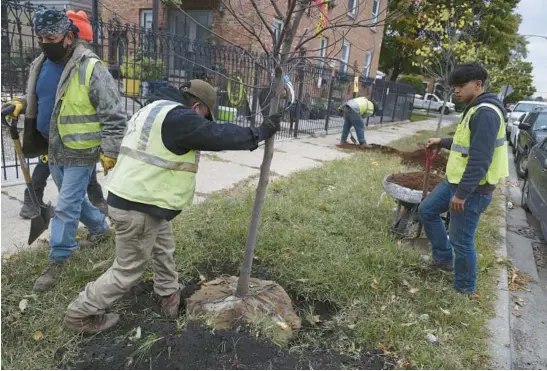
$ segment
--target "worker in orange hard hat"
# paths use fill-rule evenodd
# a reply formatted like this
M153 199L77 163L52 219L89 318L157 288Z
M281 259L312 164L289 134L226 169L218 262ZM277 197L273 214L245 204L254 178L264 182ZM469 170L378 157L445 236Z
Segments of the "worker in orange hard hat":
M67 16L78 29L78 36L83 40L91 42L93 39L93 31L89 20L86 13L81 10L77 12L70 10L66 13Z

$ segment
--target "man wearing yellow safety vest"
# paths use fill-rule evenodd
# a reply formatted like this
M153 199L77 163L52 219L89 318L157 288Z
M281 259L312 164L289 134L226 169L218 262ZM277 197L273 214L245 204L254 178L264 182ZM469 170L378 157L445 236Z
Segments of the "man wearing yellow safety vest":
M362 147L367 147L368 145L365 139L365 126L362 117L371 117L374 113L374 105L371 101L364 97L357 97L347 101L338 108L343 112L344 122L341 139L341 144L345 144L350 133L351 127L354 127L357 135L357 139Z
M28 84L25 97L10 102L16 106L15 115L25 111L25 122L23 148L26 157L34 157L47 152L51 174L59 190L59 195L55 212L51 225L49 264L42 272L32 288L36 291L45 291L53 286L71 254L78 247L92 247L105 235L109 228L104 214L91 204L86 196L86 189L99 158L106 172L115 165L126 124L126 114L122 107L117 84L97 56L75 37L74 25L63 11L39 7L33 17L33 27L43 53L30 65ZM78 225L80 221L89 229L88 237L78 243L76 239Z
M457 291L472 295L476 290L477 268L477 257L474 240L480 216L491 202L496 185L508 175L508 161L504 122L505 112L502 102L493 94L484 92L484 85L488 77L487 71L478 63L469 63L456 66L449 78L449 83L455 87L456 100L468 103L453 138L432 138L427 141L427 147L442 147L450 150L445 181L436 187L430 195L420 204L419 213L425 231L432 247L432 260L428 261L432 268L448 271L454 271L454 287ZM450 210L449 239L440 215Z
M119 315L104 311L130 290L141 278L150 259L154 273L154 290L159 297L161 310L164 315L175 318L178 314L181 292L174 260L175 242L170 221L193 203L200 150L214 151L227 150L255 150L260 142L274 135L280 128L281 113L266 118L260 127L242 127L231 124L218 124L212 121L217 94L212 86L201 80L191 80L183 85L180 90L173 87L161 88L145 107L135 113L129 122L121 147L117 165L107 181L109 214L116 233L116 258L112 266L94 282L88 283L77 299L69 305L64 321L64 327L80 332L93 333L106 330L119 322Z

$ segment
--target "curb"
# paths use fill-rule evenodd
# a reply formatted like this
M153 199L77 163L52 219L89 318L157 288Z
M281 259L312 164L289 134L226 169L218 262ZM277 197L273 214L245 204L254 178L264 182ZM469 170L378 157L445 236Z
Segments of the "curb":
M494 303L493 308L495 312L495 316L489 319L487 326L490 333L490 340L488 346L490 355L489 366L490 369L501 369L508 370L512 369L511 348L510 317L510 295L508 285L508 273L506 267L502 266L499 271L496 287L497 291L497 298ZM507 199L505 182L503 182L500 188L501 197L500 206L502 209L499 231L501 239L495 254L502 259L506 260L508 256L507 251Z

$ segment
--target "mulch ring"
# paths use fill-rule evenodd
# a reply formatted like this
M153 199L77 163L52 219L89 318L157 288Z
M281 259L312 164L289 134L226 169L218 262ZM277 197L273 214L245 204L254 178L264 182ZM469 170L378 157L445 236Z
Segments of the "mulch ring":
M412 172L395 174L391 176L388 180L389 182L394 183L409 189L423 191L423 185L425 172L421 171L419 172ZM439 184L443 181L443 177L433 173L430 173L430 176L428 186L428 191L431 192Z
M403 152L391 147L375 144L369 144L369 147L362 147L354 144L346 143L336 145L338 148L364 152L376 151L384 154L400 156L404 165L425 167L425 154L423 149L418 149L414 151L407 152ZM431 169L434 170L445 171L448 158L445 154L441 152L433 160Z
M321 323L308 323L302 314L302 328L288 346L280 347L274 344L264 335L257 336L257 332L244 325L227 330L214 330L201 323L192 321L184 322L185 301L181 299L180 320L167 320L157 314L159 309L154 296L152 282L144 281L135 287L122 301L116 311L122 315L122 323L111 331L93 336L85 336L79 347L78 360L69 362L63 361L64 349L59 349L56 354L61 369L261 369L394 369L397 360L380 349L355 353L340 352L328 345L334 343L336 331L318 331L318 327L331 322L339 309L335 304L301 297L289 292L297 311L303 313L313 306ZM206 274L208 279L217 277L219 271L225 274L237 274L239 264L226 264L208 261ZM198 277L186 283L182 294L184 300L199 288ZM253 267L253 276L263 279L269 279L268 268L256 263ZM314 346L304 347L300 346L312 334L320 334ZM135 339L136 329L140 327L140 337Z

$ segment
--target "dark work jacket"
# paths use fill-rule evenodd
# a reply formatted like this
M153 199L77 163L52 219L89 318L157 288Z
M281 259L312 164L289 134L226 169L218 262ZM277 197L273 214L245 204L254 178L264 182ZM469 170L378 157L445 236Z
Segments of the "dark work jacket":
M484 178L491 164L495 148L495 144L501 123L499 116L493 109L486 107L481 107L475 113L471 119L469 125L471 133L469 153L469 160L462 178L458 184L451 185L457 187L456 196L461 199L465 199L474 192L479 193L491 193L496 187L496 185L485 184L479 185L480 181ZM498 107L504 116L506 112L502 103L495 94L489 93L483 93L473 100L465 109L462 118L466 115L469 109L482 103L489 103ZM441 147L448 149L452 146L453 138L443 138L441 141Z
M200 116L192 109L185 105L172 110L167 114L162 127L162 141L166 148L175 154L182 155L191 150L211 151L232 150L253 150L258 147L258 143L264 139L261 127L243 127L232 124L218 124ZM165 209L152 205L144 204L130 201L109 192L107 202L110 206L125 210L133 210L141 212L168 220L175 218L181 211ZM183 98L179 90L173 87L160 88L157 93L149 99L149 103L159 100L169 100L179 103L184 104Z

